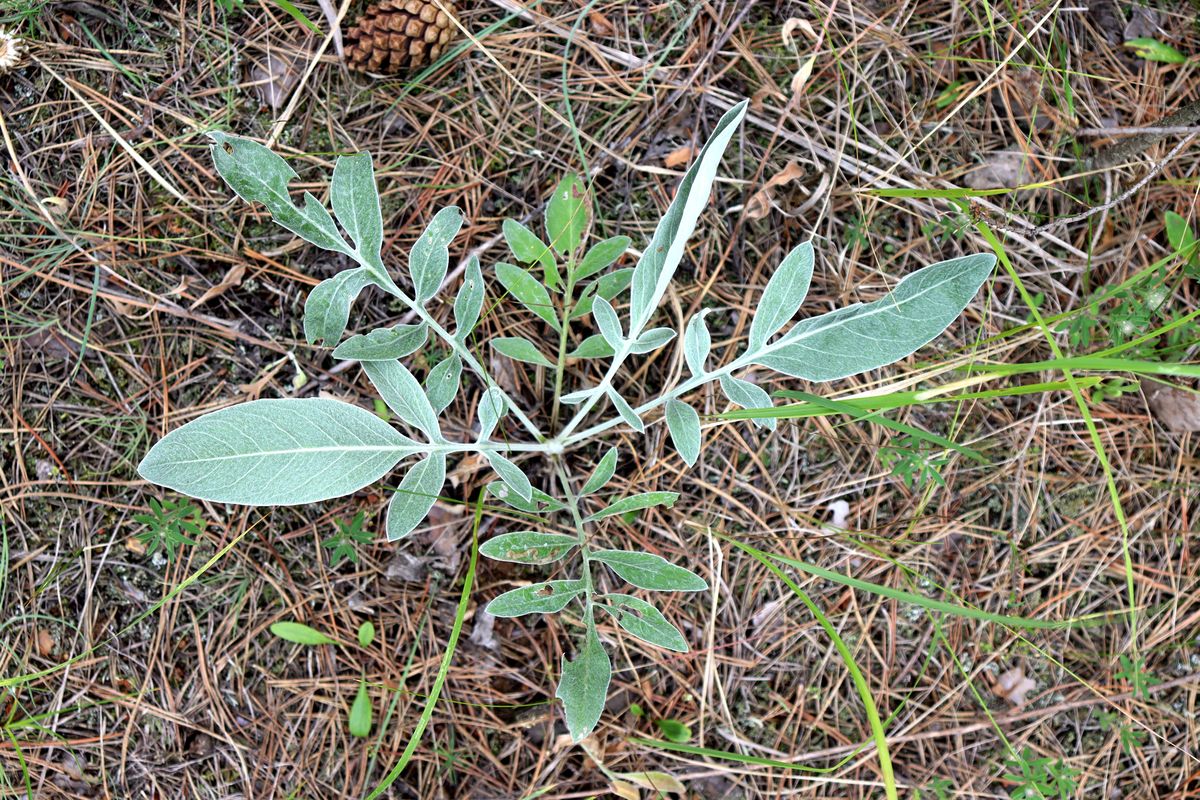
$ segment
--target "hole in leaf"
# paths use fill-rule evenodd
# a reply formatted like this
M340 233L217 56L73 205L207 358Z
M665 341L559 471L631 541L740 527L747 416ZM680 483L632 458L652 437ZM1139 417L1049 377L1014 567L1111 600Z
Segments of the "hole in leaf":
M540 597L548 597L554 595L554 587L550 585L544 585L536 590L535 594Z

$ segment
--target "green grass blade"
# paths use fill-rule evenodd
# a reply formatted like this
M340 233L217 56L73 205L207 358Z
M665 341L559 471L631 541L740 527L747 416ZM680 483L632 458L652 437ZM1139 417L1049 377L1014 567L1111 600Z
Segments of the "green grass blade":
M881 416L877 413L865 412L848 403L794 390L792 396L836 413L848 415L859 421L868 421L897 432L906 433L919 440L958 452L981 463L985 463L986 459L977 451L959 444L945 437Z
M1060 620L1041 620L1001 614L929 598L901 590L845 575L810 563L759 550L728 536L716 534L760 561L765 558L783 564L810 575L887 598L917 605L930 612L939 612L980 621L1000 624L1019 629L1034 629L1055 630L1081 626L1086 623L1122 612L1112 612Z
M364 800L373 800L381 795L399 776L411 759L431 718L449 670L450 663L456 650L457 642L466 616L478 558L478 532L482 516L484 491L480 490L475 505L470 558L450 636L432 688L416 726L400 758L383 780Z
M876 745L886 797L890 800L898 800L898 794L885 732L869 684L856 662L852 653L825 614L800 587L777 566L770 561L767 555L751 548L741 547L781 579L805 605L832 641L848 670L865 709L872 737Z

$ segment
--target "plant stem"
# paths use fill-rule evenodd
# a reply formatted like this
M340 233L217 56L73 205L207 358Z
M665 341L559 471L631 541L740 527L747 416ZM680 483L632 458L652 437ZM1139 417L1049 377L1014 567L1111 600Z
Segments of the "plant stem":
M574 307L574 272L575 266L573 256L568 262L560 335L557 354L554 387L554 392L550 430L557 428L560 405L559 401L563 383L565 367L566 348L568 339L570 316Z
M594 588L592 578L590 552L586 527L579 505L579 498L573 490L561 456L557 455L552 458L555 470L562 486L578 537L579 549L583 564L584 598L584 618L588 626L593 626Z

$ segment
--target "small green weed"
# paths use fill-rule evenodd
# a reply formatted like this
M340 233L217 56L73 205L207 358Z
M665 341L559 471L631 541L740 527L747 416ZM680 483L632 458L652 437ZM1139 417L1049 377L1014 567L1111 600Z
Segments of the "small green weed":
M1005 779L1017 784L1010 796L1016 800L1021 800L1039 798L1065 800L1075 797L1078 787L1077 778L1081 772L1069 766L1063 760L1049 757L1039 757L1030 747L1024 747L1020 753L1014 753L1006 760L1005 765L1011 772L1004 775Z
M362 530L365 523L365 512L360 509L350 521L335 520L336 532L321 543L323 547L332 551L329 555L331 566L335 566L345 559L356 566L358 562L357 546L369 544L375 536L373 532Z
M150 498L148 502L150 513L134 515L134 520L146 526L145 530L137 534L137 539L146 545L148 556L162 549L168 561L172 561L183 546L199 544L194 537L201 536L206 524L198 507L187 500L174 501L167 499Z
M879 451L879 458L882 465L907 486L915 490L920 490L930 481L944 488L945 484L939 470L949 462L950 457L947 452L910 434L904 434L895 437Z

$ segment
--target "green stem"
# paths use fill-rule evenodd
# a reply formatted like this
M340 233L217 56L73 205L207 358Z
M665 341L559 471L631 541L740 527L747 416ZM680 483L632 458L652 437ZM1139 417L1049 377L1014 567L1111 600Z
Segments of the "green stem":
M551 423L550 430L557 429L560 406L559 400L561 396L565 369L566 348L568 343L569 321L574 305L573 298L575 286L574 281L574 272L575 266L573 256L568 262L561 326L556 363Z
M588 626L593 626L594 589L591 566L590 551L586 527L579 505L579 498L572 489L569 477L560 456L555 456L552 461L563 489L578 537L579 549L583 564L584 598L584 618Z

